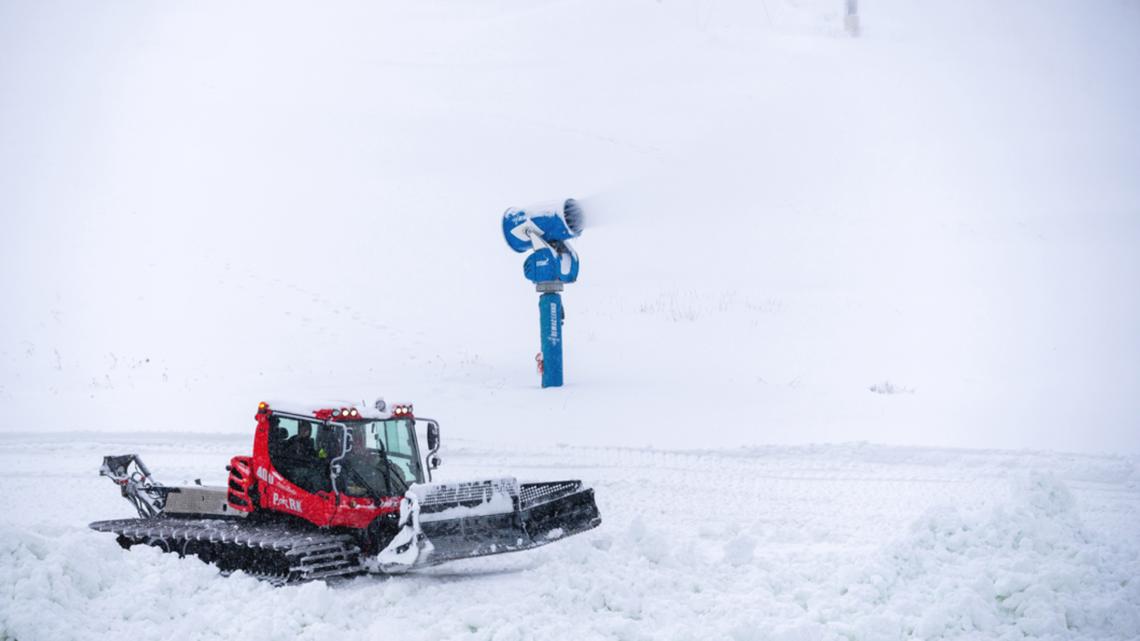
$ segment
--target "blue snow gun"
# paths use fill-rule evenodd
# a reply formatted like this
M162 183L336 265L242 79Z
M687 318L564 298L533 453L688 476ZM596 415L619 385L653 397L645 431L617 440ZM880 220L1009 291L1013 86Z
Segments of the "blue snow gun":
M540 294L540 334L542 342L542 387L557 387L563 384L562 353L562 327L564 315L560 293L565 284L576 282L579 269L579 257L568 241L579 236L583 228L583 216L581 207L573 198L521 208L508 208L503 216L502 228L505 240L512 250L521 253L529 253L523 265L524 276L533 283Z
M525 208L510 208L503 215L503 231L507 244L515 251L520 253L531 252L524 264L524 276L535 284L550 283L572 283L578 278L579 258L567 241L581 234L583 222L582 210L576 201L571 198L561 202L546 203Z

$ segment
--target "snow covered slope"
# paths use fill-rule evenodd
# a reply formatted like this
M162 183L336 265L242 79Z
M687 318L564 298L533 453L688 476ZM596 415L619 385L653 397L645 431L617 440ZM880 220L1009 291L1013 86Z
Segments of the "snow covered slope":
M0 429L244 431L253 406L264 397L406 397L475 439L683 447L862 440L899 444L1140 451L1140 288L1139 90L1140 8L1134 2L864 2L862 39L842 36L839 0L685 1L500 0L476 3L436 0L412 3L195 3L185 5L0 2L0 408ZM521 262L498 238L497 217L505 207L565 195L581 197L588 206L581 281L567 293L567 389L537 389L535 296L521 277ZM676 416L692 402L702 406L700 420Z
M1106 639L1136 639L1140 633L1140 482L1134 458L842 445L703 451L666 451L636 448L528 447L509 450L473 442L449 443L441 473L452 479L514 474L531 479L580 477L594 485L604 521L599 529L536 551L464 561L411 575L275 588L240 575L224 578L208 565L146 549L121 550L111 537L85 529L87 521L132 514L112 483L95 478L99 452L137 451L166 482L223 483L227 457L249 446L246 439L170 434L2 435L0 441L0 638L34 641L104 638L195 640L238 638L464 640L689 640ZM45 500L44 483L68 490Z

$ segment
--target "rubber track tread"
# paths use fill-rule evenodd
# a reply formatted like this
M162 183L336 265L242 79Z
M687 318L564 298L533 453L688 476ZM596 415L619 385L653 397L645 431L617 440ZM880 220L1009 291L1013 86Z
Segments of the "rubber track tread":
M360 550L353 536L303 528L283 523L256 523L235 519L180 519L159 517L150 519L126 519L94 522L89 526L96 531L114 533L125 538L132 544L163 545L165 550L184 551L190 543L204 543L222 547L211 550L211 555L217 557L220 551L239 552L243 549L253 552L248 558L270 559L283 570L275 573L261 572L253 565L228 569L232 571L240 570L276 585L357 574L365 572L360 560ZM235 555L230 554L231 564Z

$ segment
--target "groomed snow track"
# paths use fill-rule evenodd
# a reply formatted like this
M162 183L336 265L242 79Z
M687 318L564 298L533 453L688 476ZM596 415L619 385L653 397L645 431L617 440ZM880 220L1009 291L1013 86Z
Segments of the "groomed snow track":
M359 546L351 535L302 529L285 523L253 523L237 518L202 518L196 519L167 517L150 519L124 519L93 522L89 525L93 530L117 534L119 543L126 548L139 544L150 545L181 556L194 555L226 572L242 571L277 585L322 579L352 576L366 571L361 564Z

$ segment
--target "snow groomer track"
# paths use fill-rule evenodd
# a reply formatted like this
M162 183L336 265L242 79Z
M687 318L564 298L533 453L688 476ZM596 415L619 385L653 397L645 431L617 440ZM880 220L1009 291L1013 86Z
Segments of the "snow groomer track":
M158 518L154 519L128 519L101 521L89 524L93 530L118 534L120 545L126 547L143 544L185 556L192 555L216 564L224 573L239 568L251 568L250 573L277 585L286 583L347 576L363 572L360 562L360 550L352 536L344 534L324 533L294 528L278 523L255 524L241 523L233 518L184 519L178 518Z

